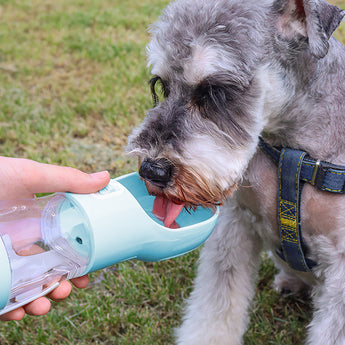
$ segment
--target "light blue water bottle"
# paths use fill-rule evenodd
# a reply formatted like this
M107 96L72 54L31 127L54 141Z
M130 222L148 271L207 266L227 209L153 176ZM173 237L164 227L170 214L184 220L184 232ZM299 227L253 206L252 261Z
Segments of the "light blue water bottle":
M45 295L58 286L62 280L74 278L117 263L131 259L147 261L160 261L184 254L196 248L204 242L212 232L218 218L218 210L214 213L210 209L198 208L194 211L182 210L176 221L180 228L166 228L152 213L154 197L149 195L143 182L135 172L112 180L106 187L97 193L89 194L58 193L45 197L28 200L0 201L0 315L17 308L41 296Z

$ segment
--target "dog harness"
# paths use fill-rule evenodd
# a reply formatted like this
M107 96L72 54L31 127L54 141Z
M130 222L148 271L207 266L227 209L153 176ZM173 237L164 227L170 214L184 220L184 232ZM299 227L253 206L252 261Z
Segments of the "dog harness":
M281 147L274 147L266 143L260 136L259 141L259 146L265 154L267 154L278 167L278 181L279 185L278 196L278 220L279 224L281 248L277 250L277 255L289 264L289 266L295 270L309 272L317 264L307 257L307 248L303 240L300 222L300 203L302 191L305 182L309 183L318 189L323 191L341 194L345 194L345 167L318 160L311 157L304 151Z

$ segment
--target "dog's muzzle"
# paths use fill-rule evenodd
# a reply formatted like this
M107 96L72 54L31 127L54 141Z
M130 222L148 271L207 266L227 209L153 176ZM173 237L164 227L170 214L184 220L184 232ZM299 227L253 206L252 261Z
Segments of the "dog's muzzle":
M145 158L140 165L139 174L143 180L144 178L147 189L150 194L155 196L152 212L157 218L163 222L165 227L174 228L179 228L179 225L175 221L178 216L185 205L185 203L181 201L168 199L164 190L168 186L169 182L173 179L174 167L171 162L163 158L154 160L155 159Z
M146 158L141 164L139 171L139 175L145 180L149 182L155 186L161 188L165 188L171 180L173 175L174 169L173 165L167 160L163 158L155 160L148 158Z

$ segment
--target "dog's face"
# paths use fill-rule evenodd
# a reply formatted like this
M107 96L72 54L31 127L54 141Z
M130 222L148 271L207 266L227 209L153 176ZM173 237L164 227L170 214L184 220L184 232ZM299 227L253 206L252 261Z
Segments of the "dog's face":
M343 17L343 12L323 1L301 0L202 0L177 0L168 5L157 24L151 27L152 39L148 47L148 57L154 77L151 81L151 89L156 100L155 85L161 83L164 99L149 111L144 121L129 138L128 152L139 157L141 177L146 181L149 192L165 197L174 204L190 206L202 205L207 207L219 204L234 191L256 149L259 136L262 130L274 125L280 118L282 110L289 104L295 91L292 85L300 83L306 89L309 79L303 76L310 65L327 54L329 38ZM291 76L300 78L300 82L289 80Z
M262 128L262 109L263 97L257 75L264 51L264 36L261 30L265 19L265 11L251 10L250 5L240 4L233 5L228 1L177 1L168 6L159 23L152 27L152 40L148 47L149 62L152 68L151 88L155 96L155 85L160 82L165 98L150 110L142 124L133 133L129 139L128 152L140 157L140 175L146 180L149 191L153 194L163 194L170 200L190 206L200 205L209 206L220 204L234 190L256 148L258 136ZM216 5L224 9L221 14L213 10Z

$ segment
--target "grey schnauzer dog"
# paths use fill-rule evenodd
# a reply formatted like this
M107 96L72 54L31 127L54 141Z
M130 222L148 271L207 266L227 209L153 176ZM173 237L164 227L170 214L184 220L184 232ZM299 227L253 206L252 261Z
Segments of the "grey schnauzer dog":
M165 201L164 223L171 227L181 207L222 205L219 223L202 250L194 289L188 301L182 325L176 332L177 343L181 345L241 344L243 335L248 325L250 304L252 299L262 250L270 251L280 272L273 283L277 289L295 291L312 285L314 313L308 328L306 343L314 345L345 344L345 197L321 190L309 183L305 184L300 201L300 225L308 258L317 264L307 272L294 270L275 253L281 246L278 220L278 167L258 145L260 135L271 146L302 150L315 159L345 166L345 47L331 36L344 17L345 12L323 0L177 0L168 5L159 20L151 29L152 39L148 46L148 57L154 77L151 81L151 87L156 99L155 84L160 83L165 97L151 109L142 123L129 138L128 152L141 158L140 173L150 192Z

